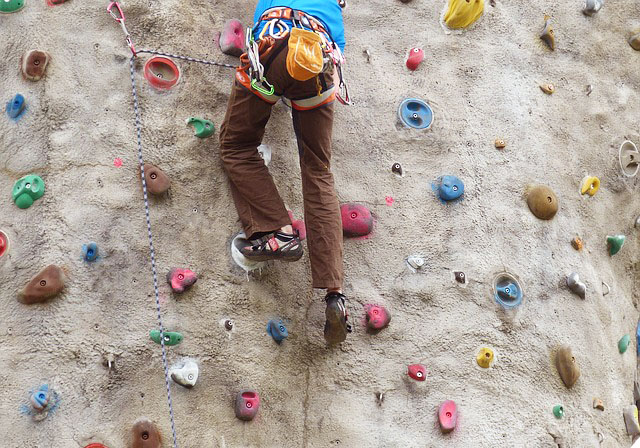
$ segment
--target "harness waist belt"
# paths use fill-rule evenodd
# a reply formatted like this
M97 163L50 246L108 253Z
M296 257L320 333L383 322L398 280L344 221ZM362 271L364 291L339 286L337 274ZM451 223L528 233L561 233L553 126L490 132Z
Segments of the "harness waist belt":
M314 17L303 12L304 11L295 10L285 7L276 7L265 11L258 22L266 20L283 19L301 22L303 25L307 26L317 32L326 33L329 37L330 34L319 20Z

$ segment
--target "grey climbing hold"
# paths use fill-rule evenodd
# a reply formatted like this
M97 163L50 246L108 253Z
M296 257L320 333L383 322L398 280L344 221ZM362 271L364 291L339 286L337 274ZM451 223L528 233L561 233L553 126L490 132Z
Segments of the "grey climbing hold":
M591 16L598 12L604 4L604 0L586 0L585 5L582 11L585 15Z
M635 177L640 167L640 154L636 146L633 142L626 140L621 145L619 151L619 163L624 176L629 177Z
M189 360L182 363L178 365L173 367L170 372L171 377L173 381L182 386L188 388L192 388L196 384L198 377L199 373L199 369L197 363Z
M579 275L575 271L566 278L567 285L572 292L577 295L583 299L585 299L586 295L586 285L580 281Z
M606 293L603 288L603 296L605 296L609 294L611 290L610 286L606 283L607 282L602 281L602 286L605 287L606 287Z
M640 228L640 216L638 216L635 221L634 226L636 228Z

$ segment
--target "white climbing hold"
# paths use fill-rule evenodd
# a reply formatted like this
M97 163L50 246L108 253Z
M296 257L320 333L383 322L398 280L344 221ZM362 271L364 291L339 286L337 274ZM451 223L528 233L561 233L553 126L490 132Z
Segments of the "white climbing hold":
M604 0L586 0L585 5L582 12L586 15L591 16L596 13L600 10L604 3Z
M603 287L606 287L606 293L603 288L603 296L605 296L609 294L611 290L610 286L605 282L603 280L602 283Z
M574 272L568 276L566 281L568 286L571 291L583 299L585 299L586 293L586 285L580 281L578 274Z
M425 264L425 260L422 256L418 255L412 255L407 258L407 263L412 269L417 270L421 269Z
M257 148L257 150L263 160L264 160L265 166L268 166L271 160L271 156L272 152L271 149L268 145L262 144Z
M250 244L246 238L245 232L241 232L232 239L231 245L231 250L232 258L236 264L248 273L249 272L264 267L266 264L266 262L257 262L248 260L240 251L240 248Z
M198 378L199 372L198 364L193 361L186 361L174 367L170 370L171 379L178 384L187 388L192 388L196 383Z

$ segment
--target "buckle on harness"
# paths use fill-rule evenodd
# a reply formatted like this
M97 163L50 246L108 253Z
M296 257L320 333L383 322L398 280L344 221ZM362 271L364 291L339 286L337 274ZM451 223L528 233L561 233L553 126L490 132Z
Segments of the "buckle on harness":
M305 27L313 29L309 20L305 13L299 10L292 10L292 20L301 24Z

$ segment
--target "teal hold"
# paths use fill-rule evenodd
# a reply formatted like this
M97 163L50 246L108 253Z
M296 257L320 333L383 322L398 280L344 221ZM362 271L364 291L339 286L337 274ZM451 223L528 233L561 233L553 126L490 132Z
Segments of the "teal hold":
M7 13L5 14L16 12L22 9L25 5L25 0L0 0L0 13Z
M45 184L41 177L34 175L27 175L17 181L14 185L12 192L12 196L15 204L21 209L25 209L30 207L34 201L42 197L45 191Z

